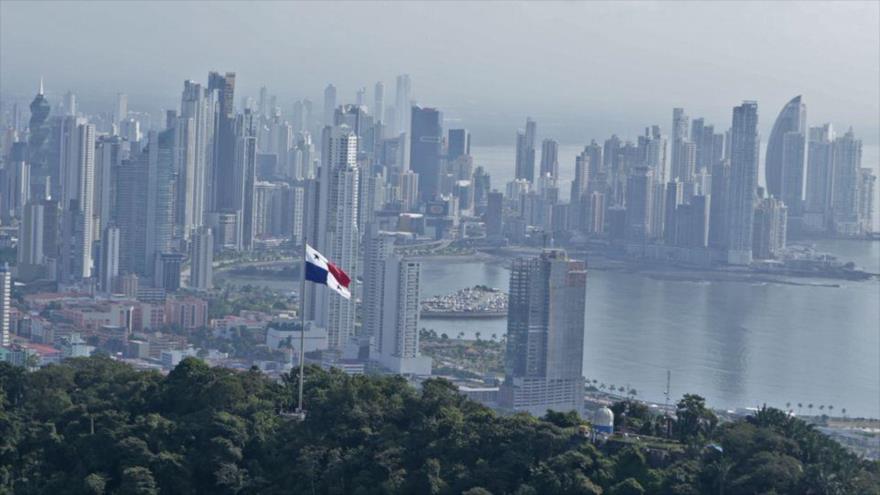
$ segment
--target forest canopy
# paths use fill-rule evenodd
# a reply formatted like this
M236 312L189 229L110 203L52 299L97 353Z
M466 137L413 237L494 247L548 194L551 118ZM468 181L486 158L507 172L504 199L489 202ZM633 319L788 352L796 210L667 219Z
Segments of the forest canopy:
M540 419L524 415L503 416L458 394L451 382L432 378L416 389L399 377L354 376L307 367L305 393L308 415L302 423L278 413L290 409L295 395L296 373L276 382L255 370L240 372L210 366L188 357L166 376L153 372L142 372L103 356L71 360L32 372L0 362L0 494L221 494L342 493L485 494L755 494L880 494L880 464L859 459L799 419L767 408L744 420L720 424L699 396L687 395L680 402L665 446L635 441L636 436L597 445L581 432L584 421L575 414L551 413ZM628 429L654 435L663 428L634 402L625 405Z

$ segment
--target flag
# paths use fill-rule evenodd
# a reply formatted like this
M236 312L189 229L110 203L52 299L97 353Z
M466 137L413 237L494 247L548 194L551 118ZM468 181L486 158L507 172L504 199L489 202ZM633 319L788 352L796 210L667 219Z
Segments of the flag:
M329 262L329 260L310 246L306 244L306 253L305 274L306 280L325 285L347 299L351 298L349 287L351 281L349 276L342 270L335 265Z

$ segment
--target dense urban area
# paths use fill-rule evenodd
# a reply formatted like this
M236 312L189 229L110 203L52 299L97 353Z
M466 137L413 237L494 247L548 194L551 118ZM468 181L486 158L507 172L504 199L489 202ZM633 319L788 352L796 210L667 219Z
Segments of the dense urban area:
M118 93L111 112L78 107L75 93L50 92L42 79L30 102L3 96L0 144L0 326L0 426L2 433L0 492L13 493L661 493L879 493L880 424L876 419L849 417L843 406L786 403L786 407L715 410L696 394L652 404L627 384L605 384L584 375L587 258L609 265L668 269L662 276L707 279L863 281L878 277L868 268L809 247L811 238L872 239L876 175L862 163L862 144L855 129L807 122L806 101L799 95L781 106L765 148L765 187L759 187L758 102L733 105L730 122L712 124L674 107L668 134L654 124L628 138L615 135L584 144L571 177L560 176L558 141L538 138L538 123L530 117L516 134L512 180L500 185L472 156L469 130L445 125L442 110L416 104L409 75L399 75L388 99L382 81L347 98L328 84L318 106L308 99L282 101L263 87L256 98L236 93L236 73L210 72L206 81L183 80L179 106L158 119ZM508 289L469 285L431 298L423 296L422 261L492 258L510 269ZM434 319L506 319L506 333L471 337L426 329ZM279 289L265 282L303 280L306 243L321 254L333 281ZM305 415L293 417L300 365L305 366Z

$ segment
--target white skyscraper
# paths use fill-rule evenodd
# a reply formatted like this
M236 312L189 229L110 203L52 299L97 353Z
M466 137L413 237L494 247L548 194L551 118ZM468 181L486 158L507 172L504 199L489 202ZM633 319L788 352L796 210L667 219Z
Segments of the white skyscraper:
M357 137L347 125L324 127L322 139L321 165L317 181L307 182L306 201L306 242L319 251L340 268L353 277L357 272L358 245L359 235L357 223L358 217L358 192L359 172L357 164ZM313 284L306 284L306 318L311 319L319 326L327 329L329 347L336 352L344 351L354 330L355 306L359 290L356 284L352 284L352 298L348 301Z
M74 117L66 117L62 125L62 154L61 163L62 185L62 207L69 213L65 218L77 225L68 225L65 230L74 238L65 240L72 253L62 253L68 256L69 264L63 269L71 270L63 275L79 279L90 278L92 271L92 243L94 238L93 221L95 164L95 126L91 124L78 124Z
M185 134L187 138L192 137L192 175L191 180L187 180L187 187L192 189L192 199L187 199L188 205L191 201L191 221L193 226L200 226L205 224L204 213L208 206L207 201L209 191L208 184L209 173L208 168L212 162L215 104L209 93L199 84L192 81L185 81L183 93L181 99L181 118L191 119L192 132Z
M431 375L431 358L420 354L419 349L420 289L420 263L407 260L394 253L383 261L382 321L378 334L374 336L377 353L376 360L385 368L395 373L404 374Z
M176 173L176 214L175 222L184 238L188 238L193 229L199 225L195 222L196 212L196 205L194 201L196 196L196 136L197 128L195 119L191 117L178 117L175 122L173 152L173 169Z
M112 293L114 282L119 273L119 262L120 232L119 228L114 226L108 226L104 230L101 240L100 289L105 293Z
M347 273L353 276L357 271L358 244L359 236L357 223L358 215L359 172L356 159L357 151L357 137L347 125L323 128L322 159L315 202L310 201L310 205L317 204L317 211L312 211L307 242ZM329 348L342 352L354 331L355 313L355 302L357 298L357 284L352 284L352 298L347 300L307 283L311 293L307 297L314 302L313 317L317 324L327 329Z

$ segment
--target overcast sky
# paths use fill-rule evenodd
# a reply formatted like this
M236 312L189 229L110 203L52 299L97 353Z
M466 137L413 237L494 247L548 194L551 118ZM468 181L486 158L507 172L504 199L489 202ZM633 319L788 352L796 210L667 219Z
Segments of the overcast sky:
M880 3L711 2L651 3L629 2L543 3L536 2L326 3L18 2L0 1L0 92L6 95L32 96L40 75L45 76L47 91L58 96L70 88L79 95L81 106L111 105L116 91L129 93L130 109L176 108L184 79L205 80L208 70L237 71L237 95L256 95L261 84L277 95L286 112L294 97L311 97L319 109L323 87L330 81L339 88L340 100L351 101L357 88L367 86L370 103L374 81L385 81L387 102L393 100L394 75L411 73L417 102L442 108L447 118L474 129L477 143L511 135L528 114L538 119L540 135L554 134L565 143L602 138L613 131L632 138L644 125L660 123L668 134L673 106L684 106L691 116L704 116L724 129L730 125L730 108L744 99L758 100L764 138L781 106L794 95L804 94L810 124L831 121L837 126L853 125L866 143L877 143L880 125Z

